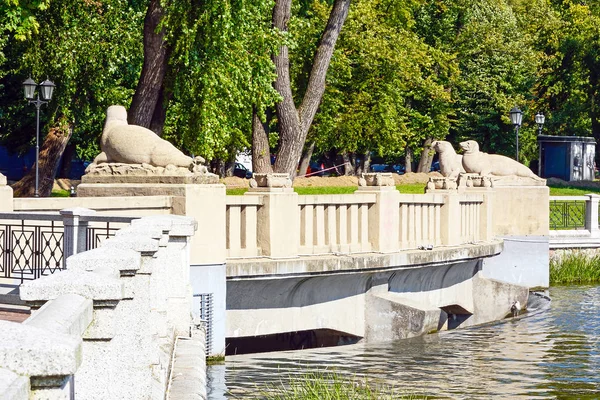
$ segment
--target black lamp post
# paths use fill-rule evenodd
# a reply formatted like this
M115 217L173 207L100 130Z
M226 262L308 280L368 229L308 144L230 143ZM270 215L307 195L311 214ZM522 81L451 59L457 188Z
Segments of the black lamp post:
M538 112L535 116L535 121L538 126L538 135L540 135L542 131L543 126L545 122L545 116L540 112Z
M518 132L521 125L522 119L523 114L521 110L515 106L510 111L510 116L511 122L513 125L515 129L516 139L516 160L519 161L519 136Z
M44 81L39 85L29 77L23 84L25 99L36 106L36 161L35 166L36 170L35 187L35 197L39 197L39 113L41 105L50 101L55 87L54 83L48 80ZM38 85L40 89L34 100L34 96ZM41 94L41 101L40 98L40 92Z

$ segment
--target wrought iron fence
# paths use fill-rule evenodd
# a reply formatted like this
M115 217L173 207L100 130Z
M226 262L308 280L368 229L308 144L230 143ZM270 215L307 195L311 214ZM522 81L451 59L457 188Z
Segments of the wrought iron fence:
M86 250L97 248L105 240L115 235L118 230L129 224L132 218L126 217L94 217L94 221L88 225L86 232Z
M29 221L23 220L17 222L0 225L0 239L2 255L0 263L0 276L6 278L15 278L21 281L35 279L41 276L51 274L63 267L63 249L62 245L64 233L61 221L50 221L46 224L33 223Z
M65 229L62 216L58 214L40 213L0 213L0 277L22 281L36 279L42 276L51 274L65 268L64 260L65 256ZM116 231L129 224L133 218L127 217L99 216L81 216L80 220L86 230L86 237L85 250L96 248L106 239L114 235Z
M586 201L582 200L550 200L550 220L549 222L551 230L580 229L585 229Z

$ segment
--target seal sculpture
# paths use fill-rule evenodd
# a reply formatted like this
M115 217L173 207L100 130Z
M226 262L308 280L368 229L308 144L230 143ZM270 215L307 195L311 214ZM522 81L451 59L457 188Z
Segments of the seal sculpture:
M514 176L530 178L537 180L543 180L533 173L529 168L518 162L505 156L487 153L479 151L479 146L477 142L473 140L470 140L460 143L461 148L465 151L462 160L462 165L467 173L475 173L481 176L491 175L496 176Z
M141 126L127 124L127 112L123 106L113 105L108 108L106 120L100 142L102 151L94 160L90 166L106 163L141 164L145 164L157 167L166 167L170 165L192 169L204 161L201 157L192 158L184 154L169 142L161 138L150 130Z
M462 155L458 155L451 144L446 141L434 141L431 146L439 155L440 172L444 177L457 178L460 172L465 172L462 163Z

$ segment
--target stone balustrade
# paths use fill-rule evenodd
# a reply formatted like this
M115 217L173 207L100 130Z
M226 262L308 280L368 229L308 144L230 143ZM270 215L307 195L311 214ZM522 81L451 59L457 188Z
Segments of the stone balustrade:
M298 200L298 209L300 216L300 239L298 252L303 255L314 254L348 253L355 252L366 252L371 250L371 245L368 236L368 211L370 206L376 202L376 196L369 194L352 194L350 195L323 195L301 196Z
M261 197L249 196L227 196L226 199L226 235L227 258L248 257L255 257L261 255L257 240L257 219L258 209L263 205Z
M272 258L286 258L306 255L363 253L372 251L385 253L436 246L449 246L491 240L492 215L488 198L492 193L483 191L471 193L454 191L437 192L424 194L401 194L392 185L376 186L360 186L354 194L338 195L310 195L298 196L291 188L278 187L251 189L243 196L227 196L227 238L226 242L228 258L247 258L266 256Z
M79 253L67 258L67 269L21 285L21 296L35 311L23 324L0 321L0 329L5 336L0 343L0 399L154 399L177 398L168 396L169 371L172 366L176 337L199 337L191 316L190 255L189 242L196 229L196 222L188 216L153 216L135 220L96 249ZM196 385L195 398L206 398L205 385ZM178 393L179 379L170 386ZM195 348L204 349L201 339Z
M400 241L399 248L417 248L423 246L437 246L442 244L441 233L442 228L441 223L441 211L444 204L444 196L431 194L419 195L401 194L399 203L400 211L400 232L399 237Z

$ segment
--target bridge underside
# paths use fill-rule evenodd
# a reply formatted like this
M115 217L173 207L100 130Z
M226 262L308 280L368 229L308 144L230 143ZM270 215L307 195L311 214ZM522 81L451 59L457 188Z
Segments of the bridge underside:
M382 255L312 257L301 260L255 260L228 264L226 337L240 352L257 345L256 338L273 339L272 335L288 335L288 344L298 340L306 347L312 347L306 343L350 343L362 340L373 342L407 338L435 331L479 324L504 318L510 311L512 301L517 300L526 305L528 294L527 287L492 280L482 276L483 259L497 256L502 249L502 241L460 248L443 248ZM339 268L342 263L354 268Z

